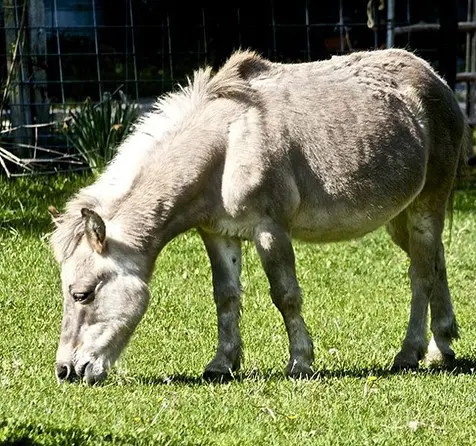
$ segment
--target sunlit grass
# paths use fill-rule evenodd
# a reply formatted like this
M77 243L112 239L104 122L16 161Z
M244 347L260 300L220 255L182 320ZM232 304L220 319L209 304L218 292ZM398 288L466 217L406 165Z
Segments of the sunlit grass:
M195 232L182 235L167 246L159 258L151 286L153 300L130 345L104 385L92 387L75 384L57 385L53 367L60 326L62 307L58 270L44 235L51 229L46 207L53 203L60 208L70 193L89 178L59 179L0 182L0 444L163 444L243 445L302 444L468 445L476 443L476 386L472 368L476 361L475 345L476 325L476 230L475 207L476 191L458 191L451 246L447 249L448 273L462 337L454 345L460 366L453 372L431 372L423 369L416 373L392 374L387 373L404 334L408 317L410 295L407 274L408 261L382 229L358 241L318 246L295 243L299 279L304 293L304 314L315 343L317 378L308 382L287 380L283 373L287 358L287 338L281 318L268 296L268 285L252 244L244 244L242 335L244 342L244 363L236 381L221 385L204 383L200 376L216 345L216 319L211 289L210 269L204 248Z

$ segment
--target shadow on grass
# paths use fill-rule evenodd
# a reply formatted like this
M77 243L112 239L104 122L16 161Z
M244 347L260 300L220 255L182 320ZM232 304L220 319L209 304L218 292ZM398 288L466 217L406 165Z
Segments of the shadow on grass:
M177 374L170 376L161 376L139 375L134 378L134 383L146 386L160 386L172 384L181 384L189 386L194 386L204 384L205 382L201 376L181 374Z
M461 357L454 360L451 368L446 369L446 373L451 374L464 374L471 375L475 373L476 369L476 359L474 358ZM437 372L441 373L441 371L436 370L433 372Z
M134 444L134 438L130 437L117 436L110 433L101 434L92 429L87 428L83 430L75 427L56 427L40 423L22 423L11 420L0 420L0 444L31 446L29 445L50 444L64 445L73 444L92 444L96 445L113 443L116 444Z
M473 375L476 371L476 360L473 358L465 358L464 357L455 360L451 366L446 368L431 368L423 367L413 370L392 370L388 368L363 368L332 370L317 370L309 380L319 380L333 378L366 378L370 376L379 377L388 377L396 375L406 375L411 374L415 376L442 375L440 374L453 375ZM187 386L208 385L210 381L206 381L202 376L182 374L167 376L156 376L142 375L138 376L134 379L134 383L146 386L162 386L172 384L182 384ZM227 379L223 381L212 381L216 383L239 382L259 380L281 381L288 380L284 372L277 371L273 369L261 370L244 371L237 373L233 379Z

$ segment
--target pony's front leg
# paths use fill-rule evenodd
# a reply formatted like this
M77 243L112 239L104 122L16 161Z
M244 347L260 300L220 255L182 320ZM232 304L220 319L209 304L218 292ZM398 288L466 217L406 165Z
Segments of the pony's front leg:
M218 327L218 345L216 354L212 361L206 366L203 377L208 380L227 380L233 377L233 372L237 370L240 366L242 350L242 344L239 325L241 308L240 300L241 288L240 284L241 264L241 245L239 240L199 231L206 248L211 264L212 270L214 297L217 311Z
M312 341L301 313L302 300L300 287L297 281L295 269L295 256L289 235L282 227L270 220L258 224L254 231L254 240L262 263L270 284L270 292L273 302L281 313L283 317L289 340L290 359L286 371L288 376L297 378L311 376L313 372L311 367L314 359L313 346Z

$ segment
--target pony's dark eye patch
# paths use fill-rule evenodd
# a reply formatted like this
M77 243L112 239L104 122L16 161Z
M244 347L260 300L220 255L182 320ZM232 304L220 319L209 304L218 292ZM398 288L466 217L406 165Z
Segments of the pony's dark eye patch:
M90 283L79 285L81 284L69 285L69 294L71 295L75 302L86 303L92 301L94 297L102 286L103 282L102 280L95 284Z
M71 293L73 298L76 302L84 302L94 294L94 290L90 290L92 291L79 292L75 292Z

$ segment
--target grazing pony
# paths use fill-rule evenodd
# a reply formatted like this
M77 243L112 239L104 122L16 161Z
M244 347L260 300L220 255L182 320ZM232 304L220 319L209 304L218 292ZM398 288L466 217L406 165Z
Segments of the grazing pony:
M102 381L126 345L147 308L150 297L148 287L157 255L172 238L195 227L203 240L211 263L218 327L217 353L204 370L205 379L225 379L240 367L242 348L239 324L240 304L241 240L253 240L268 279L272 300L283 316L289 340L288 377L312 376L313 344L301 312L301 291L296 276L292 238L319 243L354 239L385 225L393 241L409 255L412 298L408 327L401 349L394 361L394 368L415 368L426 353L429 363L446 363L454 357L450 342L457 337L457 327L447 282L442 235L446 210L451 211L456 175L465 163L470 139L469 127L450 88L424 60L404 50L393 49L354 53L324 61L294 64L273 63L250 51L236 51L213 77L210 68L197 70L188 85L159 99L153 111L145 115L119 149L116 157L94 184L80 190L68 203L63 213L52 215L56 226L50 241L60 267L65 309L56 361L56 374L59 381L80 377L90 384ZM428 345L426 334L428 306L431 310L432 339Z

